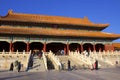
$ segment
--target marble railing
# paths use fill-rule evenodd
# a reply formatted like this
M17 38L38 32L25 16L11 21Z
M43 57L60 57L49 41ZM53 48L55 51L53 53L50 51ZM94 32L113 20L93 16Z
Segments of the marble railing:
M104 52L90 52L90 57L94 58L95 59L100 60L106 62L111 65L115 65L117 60L118 64L120 61L120 51L106 51L108 52L102 51Z
M80 53L76 51L77 52L69 52L69 55L73 58L78 60L75 61L81 61L85 64L89 66L92 66L90 65L94 64L95 60L103 61L104 62L112 66L115 66L116 64L116 60L119 65L120 63L120 51L110 51L104 52L106 51L100 52L101 51L97 52L94 52L96 51L92 52L90 51L88 55L88 52L86 56L86 53L82 52L80 55ZM103 66L99 64L99 68L101 66Z
M17 61L21 62L22 68L22 69L26 70L24 69L27 69L29 60L31 54L31 50L30 52L24 52L26 51L20 52L16 51L18 52L10 52L12 51L8 52L2 51L4 52L0 52L0 69L7 69L7 71L10 67L10 65L13 61L13 64L16 60Z
M77 61L81 63L82 62L83 63L85 67L90 68L92 67L92 64L94 64L95 60L85 55L81 54L80 53L76 51L77 52L70 52L69 50L69 55L72 59L73 58Z
M54 66L56 70L61 70L61 64L59 59L55 54L54 55L52 51L49 51L48 54L48 56L53 63Z
M45 67L46 70L48 70L47 65L47 61L44 51L42 55Z

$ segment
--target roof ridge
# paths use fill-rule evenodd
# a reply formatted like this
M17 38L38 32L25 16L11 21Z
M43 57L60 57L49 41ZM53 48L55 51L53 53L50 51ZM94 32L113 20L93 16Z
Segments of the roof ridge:
M13 12L12 15L19 15L28 17L37 18L41 18L39 17L44 18L51 19L55 20L54 19L56 20L57 19L61 20L66 19L69 21L74 20L81 22L84 22L87 20L83 18L75 18L71 17L57 16L48 15L38 14L31 14L19 13ZM88 24L94 24L88 20L87 21L88 22L90 23Z

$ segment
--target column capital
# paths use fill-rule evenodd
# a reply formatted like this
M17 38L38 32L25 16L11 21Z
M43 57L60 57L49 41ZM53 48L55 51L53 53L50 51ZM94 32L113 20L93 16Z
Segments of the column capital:
M68 44L70 43L68 39L65 43Z

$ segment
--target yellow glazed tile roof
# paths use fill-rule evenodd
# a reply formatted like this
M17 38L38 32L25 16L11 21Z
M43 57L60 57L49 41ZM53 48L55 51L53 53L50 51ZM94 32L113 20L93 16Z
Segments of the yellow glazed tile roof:
M14 13L11 9L6 16L2 17L0 17L0 20L11 21L15 21L28 22L43 23L59 24L62 24L75 25L85 26L90 27L88 26L93 27L101 27L105 28L106 27L110 25L108 24L97 24L93 23L90 21L89 21L87 17L81 18L73 18L67 17L53 16L44 15L32 14L28 14L18 13Z
M65 30L61 29L63 30L59 29L47 28L40 28L34 27L30 28L26 27L19 27L5 26L0 26L0 33L9 34L16 34L31 35L39 35L54 36L63 36L78 37L92 37L96 38L94 37L99 38L114 38L112 39L120 38L120 34L115 34L111 33L99 32L101 31L97 32L89 31L75 30Z

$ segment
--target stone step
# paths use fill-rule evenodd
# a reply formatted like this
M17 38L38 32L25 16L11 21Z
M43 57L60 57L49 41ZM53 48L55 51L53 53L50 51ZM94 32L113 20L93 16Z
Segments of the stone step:
M102 61L99 60L99 64L101 65L100 68L110 68L115 67L111 65L106 62Z
M58 57L63 65L65 70L66 69L68 68L68 60L70 60L71 64L71 68L75 69L79 69L83 67L81 66L84 64L79 65L81 64L79 64L74 60L68 56L58 56Z
M45 71L46 70L45 67L43 59L39 59L38 57L34 57L33 60L33 67L31 69L30 68L28 72L36 72Z

